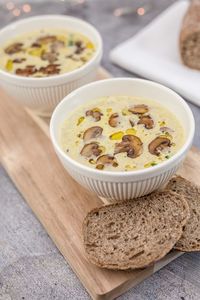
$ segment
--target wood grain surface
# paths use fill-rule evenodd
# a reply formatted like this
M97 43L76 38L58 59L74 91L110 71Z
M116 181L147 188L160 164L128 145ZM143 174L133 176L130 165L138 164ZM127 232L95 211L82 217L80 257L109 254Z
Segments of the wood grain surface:
M85 255L82 242L82 223L85 216L92 208L102 205L102 201L97 197L86 190L76 183L67 173L63 168L57 158L48 136L48 119L44 120L34 115L31 111L26 111L15 103L6 95L0 90L0 152L2 164L23 196L50 236L60 251L69 263L80 279L90 294L94 299L112 299L140 282L174 259L182 253L173 251L160 261L147 269L129 272L104 270L97 267L89 263ZM180 171L182 175L196 183L200 183L198 175L200 166L200 152L193 148L189 153ZM102 72L99 76L102 78Z

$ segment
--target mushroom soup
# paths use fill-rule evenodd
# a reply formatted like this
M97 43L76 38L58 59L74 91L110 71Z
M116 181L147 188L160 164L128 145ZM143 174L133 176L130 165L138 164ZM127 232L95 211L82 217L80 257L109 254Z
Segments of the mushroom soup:
M184 130L175 115L155 101L139 98L127 96L111 96L100 98L79 107L71 113L61 125L60 132L60 145L64 152L73 159L89 167L100 170L121 171L130 171L152 167L168 159L172 156L180 149L184 142Z
M35 77L44 77L52 75L61 74L69 72L79 68L91 59L95 51L95 47L91 41L85 36L79 33L60 29L44 29L19 36L1 47L0 52L0 68L10 73L28 77L28 76Z

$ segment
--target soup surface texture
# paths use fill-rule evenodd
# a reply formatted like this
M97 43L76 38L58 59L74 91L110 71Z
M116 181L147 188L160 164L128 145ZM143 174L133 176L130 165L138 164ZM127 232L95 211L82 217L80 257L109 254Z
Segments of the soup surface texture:
M0 48L0 68L8 72L22 76L43 77L66 73L74 70L82 66L91 59L95 51L95 46L88 38L80 33L59 29L42 29L42 30L19 35L15 40L14 38Z
M79 107L68 116L60 128L60 143L61 147L66 154L78 162L92 168L96 168L100 170L119 171L132 171L152 167L168 159L172 156L180 149L184 142L184 130L174 114L158 103L152 100L138 98L127 96L110 96L96 99Z

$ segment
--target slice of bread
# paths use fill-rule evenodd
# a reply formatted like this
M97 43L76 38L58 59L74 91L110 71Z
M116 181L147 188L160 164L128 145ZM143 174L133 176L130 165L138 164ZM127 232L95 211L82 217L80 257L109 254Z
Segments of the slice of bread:
M184 64L191 68L200 70L200 60L199 55L200 57L200 0L191 0L190 3L189 7L184 17L180 33L180 52L182 60Z
M185 179L179 176L176 176L170 180L166 188L171 190L177 193L182 196L184 196L188 203L190 210L190 218L186 225L185 225L181 239L176 243L175 248L176 249L183 251L189 252L194 251L200 251L200 187L199 187Z
M186 200L182 197L170 191L158 192L136 199L97 208L88 213L83 224L83 232L84 246L89 260L93 263L101 267L111 269L134 269L143 268L162 258L170 251L181 236L183 227L186 223L189 217L189 208Z

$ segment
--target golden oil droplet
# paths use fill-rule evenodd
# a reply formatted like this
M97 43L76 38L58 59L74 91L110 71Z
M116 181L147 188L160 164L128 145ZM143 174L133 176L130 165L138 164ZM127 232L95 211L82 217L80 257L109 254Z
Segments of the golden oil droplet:
M81 116L78 120L77 122L77 126L78 126L84 121L85 117Z
M103 170L104 169L104 165L102 164L98 164L96 167L96 169L101 170Z
M93 159L89 159L89 163L91 164L95 164L95 160Z
M125 109L122 109L122 115L125 116L133 114L126 108L123 108Z
M9 59L6 64L6 70L8 71L12 71L13 67L13 61L10 59Z
M114 132L116 133L111 134L109 138L112 140L121 140L124 134L124 132L120 131L118 132Z
M130 135L135 135L137 131L135 130L137 129L131 128L130 128L126 130L126 133Z
M106 149L104 146L99 146L99 148L101 151L101 153L105 153Z

